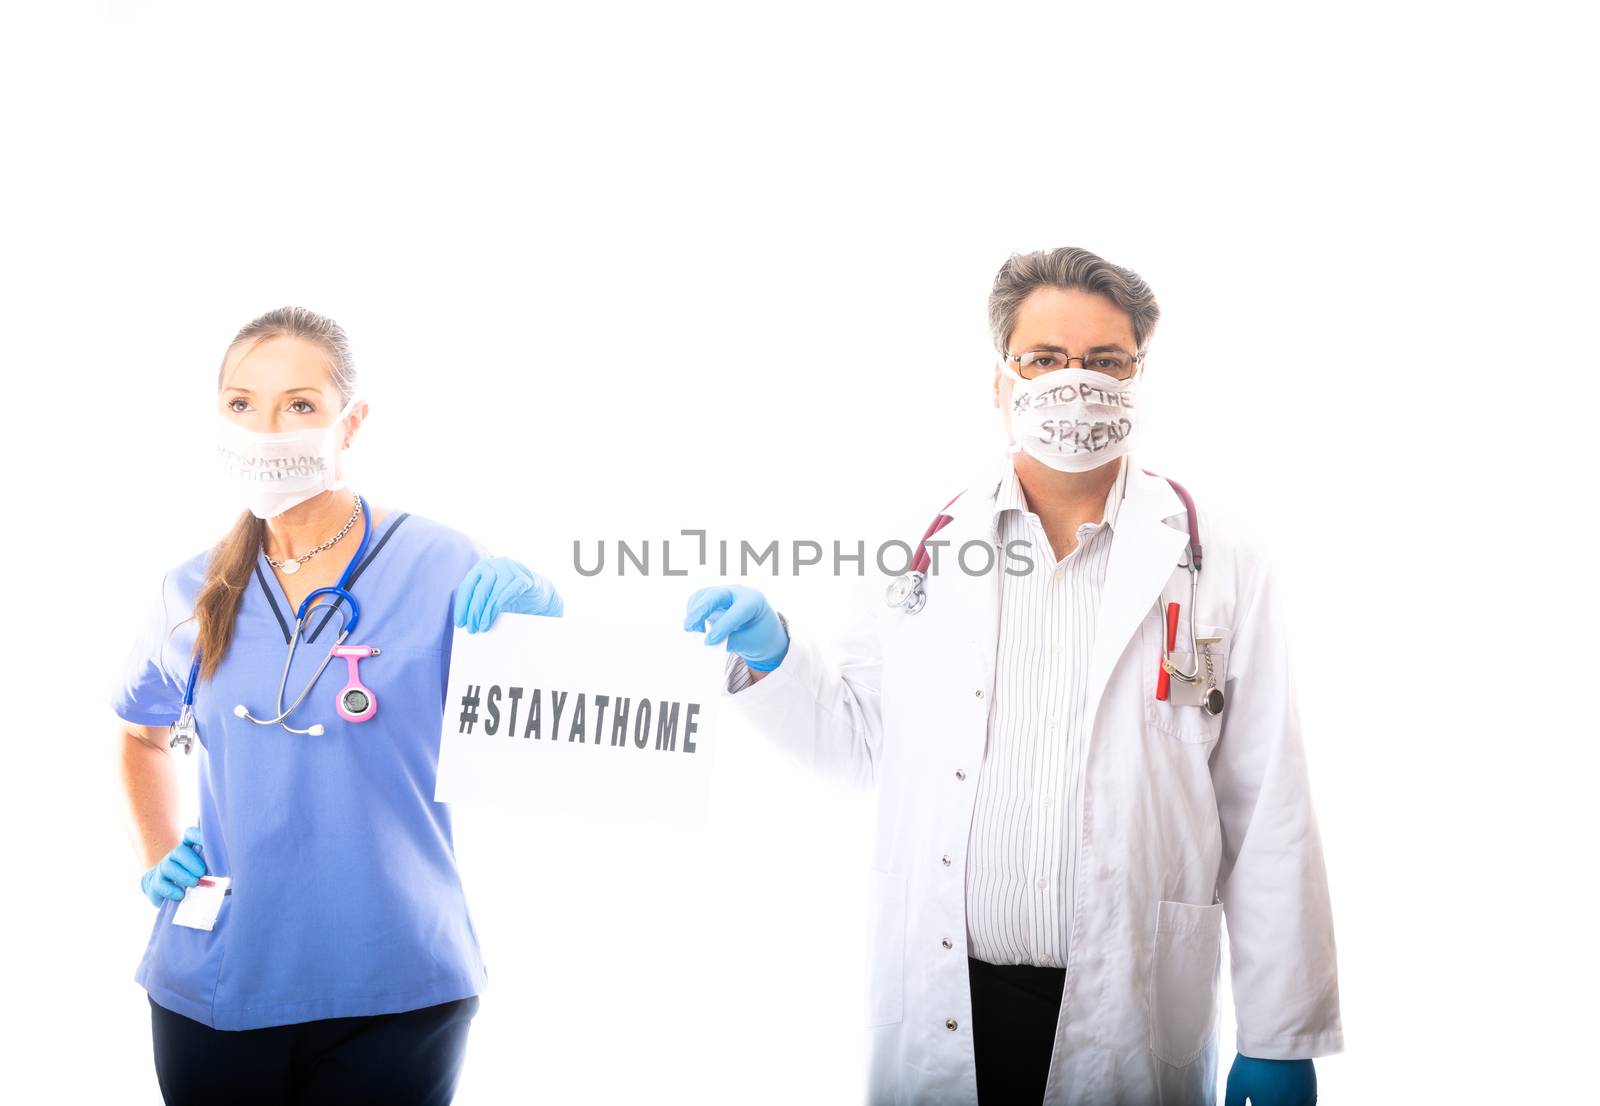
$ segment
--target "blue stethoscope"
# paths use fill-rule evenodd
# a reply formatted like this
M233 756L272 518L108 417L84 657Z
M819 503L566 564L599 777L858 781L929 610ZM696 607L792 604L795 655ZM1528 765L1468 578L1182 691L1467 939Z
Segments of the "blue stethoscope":
M334 586L317 588L307 595L299 605L278 686L274 718L255 718L243 703L234 708L234 715L258 725L278 725L288 732L301 735L321 736L326 730L320 722L301 730L288 725L286 720L304 701L335 656L344 657L348 663L349 680L336 697L336 707L341 717L350 722L367 721L376 714L377 700L373 692L361 683L358 670L359 659L380 654L380 649L370 646L348 646L343 644L359 622L361 607L347 586L369 548L372 527L370 511L364 498L358 496L363 514L363 533L355 554ZM292 703L286 709L283 704L286 681L309 615L319 596L332 596L331 604L346 603L349 610L337 638L315 673ZM180 718L174 725L169 747L182 747L185 753L191 752L199 736L192 703L202 661L197 654L193 660L186 684Z

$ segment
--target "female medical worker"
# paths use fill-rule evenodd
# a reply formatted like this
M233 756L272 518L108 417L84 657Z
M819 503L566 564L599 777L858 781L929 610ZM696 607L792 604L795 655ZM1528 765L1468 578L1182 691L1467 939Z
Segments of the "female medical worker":
M220 454L247 510L218 545L170 570L113 702L122 724L121 764L135 844L148 868L141 887L159 910L137 978L150 995L156 1071L166 1103L449 1103L485 973L454 859L450 811L432 800L453 625L484 629L502 609L559 616L563 603L550 585L507 558L486 560L467 536L417 515L373 507L343 485L341 460L365 417L345 334L331 319L285 307L250 322L227 349L219 377ZM191 699L199 753L200 824L180 835L170 741L187 730L184 702L193 659L200 664ZM318 595L283 684L279 684L298 610L315 588L343 586L355 603ZM374 647L365 659L336 657L318 674L343 626L354 626L345 645ZM369 698L340 695L353 673Z

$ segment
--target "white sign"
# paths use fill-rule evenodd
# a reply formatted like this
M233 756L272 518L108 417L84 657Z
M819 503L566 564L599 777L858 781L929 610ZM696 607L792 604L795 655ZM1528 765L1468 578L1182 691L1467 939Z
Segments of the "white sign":
M636 817L690 823L702 820L707 802L712 734L710 715L723 686L724 651L705 647L702 636L671 627L618 629L566 618L502 614L489 632L473 634L457 629L453 643L435 798L441 802L489 801L607 816Z

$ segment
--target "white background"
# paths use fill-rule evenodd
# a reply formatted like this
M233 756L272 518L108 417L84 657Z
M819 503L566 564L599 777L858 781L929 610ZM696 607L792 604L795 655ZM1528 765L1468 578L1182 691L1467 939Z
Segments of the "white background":
M4 1027L8 1101L156 1102L144 996L131 981L151 917L121 825L105 693L163 570L214 541L232 517L207 468L215 371L233 330L261 311L291 301L334 315L351 333L374 413L350 460L356 485L375 501L441 519L554 578L572 616L674 623L695 580L577 578L572 540L666 538L696 525L732 539L911 537L998 444L983 301L1008 252L1073 243L1135 268L1154 285L1165 312L1148 366L1147 463L1266 534L1287 587L1304 721L1334 894L1349 1052L1318 1062L1324 1102L1533 1100L1571 1087L1592 1044L1595 600L1578 564L1593 554L1593 84L1570 5L968 5L528 5L105 3L9 8L0 37L5 162L4 255L6 692L14 708L8 765ZM718 765L712 819L696 831L480 807L458 809L458 852L491 971L459 1102L852 1102L863 1084L864 895L871 799L838 795L790 770L755 734L732 733ZM848 614L847 588L816 573L761 583L796 621L825 632Z

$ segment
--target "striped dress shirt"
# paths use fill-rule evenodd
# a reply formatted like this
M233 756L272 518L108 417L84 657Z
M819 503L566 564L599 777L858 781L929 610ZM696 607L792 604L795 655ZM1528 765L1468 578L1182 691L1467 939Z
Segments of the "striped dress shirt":
M1014 469L1007 464L995 501L993 529L999 567L1017 565L1005 552L1024 542L1034 569L1018 576L1001 572L995 683L985 755L979 773L966 872L968 954L987 963L1065 967L1073 907L1072 894L1080 819L1088 667L1116 516L1126 488L1126 458L1105 502L1103 521L1079 526L1077 547L1064 559L1056 560L1039 517L1029 510ZM752 673L735 654L728 654L726 690L736 693L751 685Z
M1106 501L1102 522L1080 525L1074 551L1057 561L1038 516L1029 510L1016 474L1008 465L995 502L994 535L1002 551L1015 542L1027 542L1033 570L1020 575L1001 574L995 684L985 753L979 774L966 871L968 946L972 957L992 964L1064 967L1067 962L1084 773L1086 685L1096 623L1117 511L1125 490L1128 463L1124 460ZM1016 563L1001 556L1000 565Z

